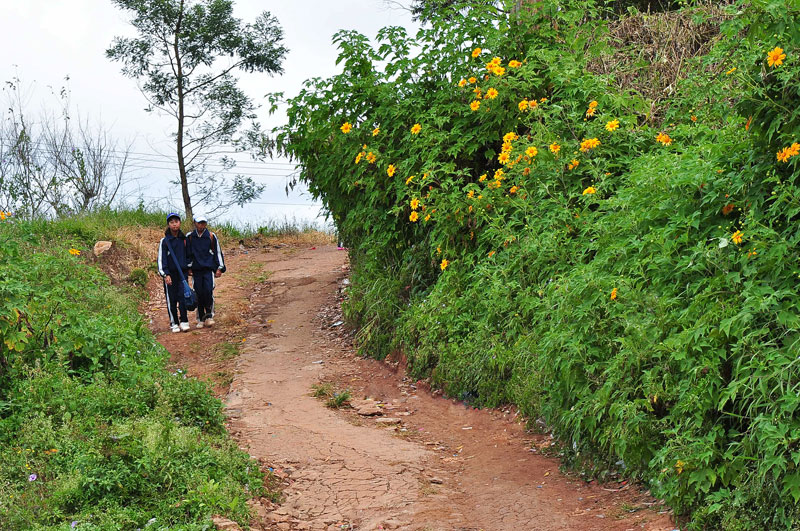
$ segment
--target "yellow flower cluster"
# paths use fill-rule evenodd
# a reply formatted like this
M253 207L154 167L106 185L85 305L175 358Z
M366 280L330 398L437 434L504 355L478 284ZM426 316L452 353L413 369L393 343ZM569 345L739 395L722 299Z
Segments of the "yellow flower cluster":
M796 156L800 153L800 145L796 142L789 146L784 148L780 150L777 154L777 160L784 163L788 162L789 158Z
M4 221L9 218L12 217L12 212L10 212L0 211L0 221Z
M598 138L591 138L589 139L585 139L581 142L580 147L580 152L586 152L599 146L600 142Z
M345 122L340 128L341 132L345 134L349 133L352 129L352 125L348 122Z
M505 69L501 65L502 63L500 57L494 57L490 62L486 64L486 68L489 72L493 73L497 76L501 76L505 73Z
M656 137L656 141L661 143L664 145L669 145L672 143L672 139L665 133L660 132Z
M374 164L376 161L376 155L372 152L371 151L367 153L366 158L367 162L370 164Z
M743 239L743 235L742 231L738 230L733 233L733 234L731 238L733 242L737 245L741 244Z
M591 117L595 115L598 106L598 102L594 100L589 103L589 105L586 114L587 117Z
M511 60L510 62L509 60L508 66L512 68L518 68L523 64L519 61L515 60Z
M579 166L579 161L576 159L572 159L569 164L568 166L568 170L572 170Z

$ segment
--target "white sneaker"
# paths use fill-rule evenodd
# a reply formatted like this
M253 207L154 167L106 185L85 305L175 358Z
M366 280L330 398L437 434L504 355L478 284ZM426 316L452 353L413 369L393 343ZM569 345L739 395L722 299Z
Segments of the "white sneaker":
M203 322L199 322L196 324L196 328L198 329L202 329L204 326Z
M205 323L206 326L212 326L216 323L215 322L213 318L207 318L204 323Z
M190 326L188 322L181 322L180 325L180 330L185 332L190 330Z
M171 332L174 333L178 333L180 332L180 328L179 325L176 324L171 326Z

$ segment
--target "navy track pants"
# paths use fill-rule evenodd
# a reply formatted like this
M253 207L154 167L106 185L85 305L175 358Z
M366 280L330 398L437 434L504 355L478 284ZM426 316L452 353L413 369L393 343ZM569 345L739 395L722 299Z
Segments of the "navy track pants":
M197 311L198 319L201 322L209 318L213 318L214 314L214 301L213 292L215 284L214 271L193 271L193 276L194 282L193 287L197 295L198 303Z
M170 325L176 325L180 322L188 322L187 311L184 301L182 283L172 278L172 285L167 285L164 280L164 288L168 314L170 321Z

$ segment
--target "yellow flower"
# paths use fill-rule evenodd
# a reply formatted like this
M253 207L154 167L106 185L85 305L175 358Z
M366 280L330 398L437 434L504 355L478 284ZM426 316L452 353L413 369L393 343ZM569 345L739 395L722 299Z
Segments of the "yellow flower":
M395 173L396 171L396 167L392 164L390 164L387 169L387 172L388 176L392 177Z
M486 94L486 98L489 99L493 99L497 97L498 93L496 89L492 87L487 90Z
M0 212L0 221L5 221L6 217L5 212L1 211Z
M467 81L466 80L462 78L458 83L459 88L460 87L464 87L467 83Z
M599 146L601 142L596 138L592 138L590 139L586 139L581 142L580 147L580 152L586 152Z
M475 194L475 192L474 190L470 190L467 195L468 198L473 198Z
M501 181L504 177L504 173L502 169L497 169L494 174L494 179L498 180L496 181Z
M429 214L424 218L424 222L425 220L426 222L430 220L431 219L431 215Z
M509 142L504 142L502 145L501 149L503 153L510 153L513 149L513 145Z
M612 132L619 128L620 123L618 119L617 119L610 121L605 125L605 129L610 132Z
M588 195L595 194L596 192L596 188L592 186L590 186L584 190L582 194L583 195Z
M500 66L502 62L500 58L499 57L495 57L487 64L487 68L489 64L490 65L493 67L495 67Z
M470 109L473 111L477 111L479 109L480 105L480 101L478 100L474 100L470 105Z
M437 254L441 254L441 249L438 245L436 249L437 253Z
M493 72L496 76L500 76L504 75L505 71L505 68L498 66L494 68Z
M590 107L588 108L597 108L598 104L599 103L595 100L591 101L588 106Z
M742 243L743 238L743 234L740 230L736 230L733 234L731 238L734 243L738 245Z
M726 70L726 75L729 75L733 73L737 70L737 67L732 67L732 68L727 71Z
M697 116L695 115L691 115L690 118L691 121L693 122L697 122Z
M507 132L503 137L503 141L506 142L511 142L517 140L519 137L517 133L513 132Z
M363 151L358 153L355 159L355 164L359 164L360 160L365 156L365 153Z
M533 158L533 157L537 156L538 152L538 150L535 146L531 146L526 149L525 154L529 157Z
M496 253L494 252L496 251L492 250L488 253L488 257L490 258Z
M788 147L790 157L791 156L795 156L799 154L800 154L800 143L795 142Z
M508 66L512 68L518 68L523 64L519 61L515 60L511 60L510 62L509 60Z
M417 133L418 135L421 130L421 126L419 123L415 123L412 127L411 129L411 133L416 135Z
M782 65L784 60L786 56L783 49L779 47L775 47L775 48L767 53L768 64L770 67L774 67Z
M596 108L592 107L589 107L586 112L586 116L589 117L590 117L594 116L596 112Z
M475 84L477 81L478 80L474 77L470 77L468 80L469 83L471 84Z
M471 54L473 58L477 58L482 52L482 48L478 47L474 49Z
M610 293L610 298L611 300L615 300L617 297L618 291L617 287L613 288L611 294Z
M479 182L482 182L486 180L487 178L487 174L483 173L479 178Z
M503 164L507 164L508 163L510 158L508 153L506 152L501 152L498 156L498 161Z
M557 155L559 152L561 148L560 145L554 142L549 147L549 149L552 153Z
M405 183L406 185L410 184L415 177L415 175L412 175L406 179Z
M545 97L541 97L539 101L540 103L544 103L548 101L549 100Z
M518 107L521 112L528 110L529 105L529 101L526 99L524 99L518 103Z
M679 460L676 461L675 467L679 475L680 474L681 474L684 468L685 464L683 461Z
M519 187L515 185L516 186L512 186L509 191L510 194L515 194L519 189Z
M77 256L81 254L81 251L77 249L73 248L70 248L68 252L72 255Z
M440 267L442 271L446 269L448 267L449 263L450 262L446 259L442 259L441 264L440 262Z
M664 145L669 145L672 143L672 139L666 134L661 132L656 136L656 141L661 143Z
M377 127L373 130L372 135L373 137L377 136L380 132L380 128L378 127Z
M410 202L410 206L412 210L416 210L420 207L419 206L420 203L418 198L413 198Z
M409 217L409 219L411 222L415 222L417 221L419 216L417 212L416 211L412 211Z
M575 168L579 165L579 161L576 159L572 159L568 166L569 171L570 170L572 170Z
M780 162L787 162L791 155L790 156L789 149L787 148L782 148L777 154L777 160Z
M367 153L366 158L367 162L371 164L374 164L376 160L376 155L372 152L371 151Z
M352 125L348 122L345 122L340 128L341 132L345 134L349 133L352 129Z

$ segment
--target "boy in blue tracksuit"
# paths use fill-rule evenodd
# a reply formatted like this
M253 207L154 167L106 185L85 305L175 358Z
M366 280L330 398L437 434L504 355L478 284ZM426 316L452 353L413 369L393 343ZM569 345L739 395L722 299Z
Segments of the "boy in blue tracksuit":
M188 246L190 255L189 266L192 272L194 281L194 289L197 295L198 302L197 329L214 325L214 303L213 292L215 285L215 278L219 278L226 270L224 258L219 241L215 234L207 229L207 218L203 215L194 216L195 228L187 237Z
M158 256L158 271L164 280L164 288L169 318L172 332L188 331L190 327L188 321L187 311L183 298L183 291L179 272L171 254L174 253L185 279L188 273L189 251L185 236L180 229L181 223L180 215L171 212L167 217L167 225L164 238L160 240Z

